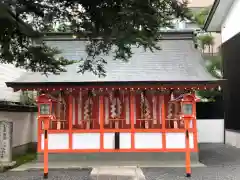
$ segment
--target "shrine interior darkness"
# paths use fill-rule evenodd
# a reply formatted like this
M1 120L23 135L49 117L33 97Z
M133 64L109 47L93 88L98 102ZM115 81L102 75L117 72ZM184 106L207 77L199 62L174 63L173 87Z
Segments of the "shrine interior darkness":
M240 59L239 61L240 53L239 49L240 45L240 33L239 33L224 43L222 45L221 50L223 62L223 71L224 79L227 79L223 87L224 99L225 121L225 128L227 129L236 130L240 130L239 110L240 94L239 90L240 86L240 69L239 71L240 63Z

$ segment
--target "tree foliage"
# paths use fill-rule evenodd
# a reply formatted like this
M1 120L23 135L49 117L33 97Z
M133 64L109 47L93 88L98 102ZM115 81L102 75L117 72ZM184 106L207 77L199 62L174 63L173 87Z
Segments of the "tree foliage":
M213 56L209 57L209 63L207 64L207 68L210 73L216 78L221 79L223 78L222 69L222 60L221 56L217 55L218 56Z
M214 44L214 37L209 33L205 34L207 33L203 34L201 34L198 36L198 40L199 40L201 48L204 54L206 47L208 47L208 53L212 53L210 52L214 53L213 52L212 48Z
M197 39L199 42L203 53L205 53L206 46L207 48L208 46L208 51L211 56L209 56L205 57L207 64L206 62L206 67L209 73L211 73L212 76L219 79L223 78L222 69L222 60L220 55L213 55L213 48L212 50L214 43L214 38L211 33L209 33L203 32L205 33L200 32L198 35ZM206 99L209 101L213 101L217 99L218 98L222 98L222 90L220 89L213 89L211 90L205 90L197 91L197 94L201 97ZM193 15L193 19L201 28L203 27L210 10L209 6L208 8L204 8L202 9L198 12L194 14Z
M203 52L203 54L205 50L207 46L208 48L208 53L213 53L213 49L212 48L214 44L214 37L210 34L212 33L207 33L205 32L204 34L200 33L197 39L198 39L201 48ZM201 10L197 12L192 14L193 16L193 21L196 22L197 25L202 28L203 27L210 10L210 8L208 7L204 8L201 9Z
M176 17L184 18L188 11L186 1L168 0L64 0L1 0L0 6L7 6L10 10L15 12L15 17L16 21L22 20L31 24L34 30L40 32L49 31L53 25L64 22L69 24L68 29L74 33L78 37L83 37L88 39L90 43L86 48L88 56L87 59L83 59L80 68L80 72L91 71L101 76L105 73L104 68L105 60L100 58L100 55L108 55L113 46L117 47L114 49L115 59L126 61L132 56L131 46L136 45L143 48L152 50L159 49L157 42L161 34L159 28L164 27L171 26L171 20ZM0 38L1 48L0 61L3 63L9 63L34 71L56 73L64 71L64 66L73 62L62 58L56 58L59 52L44 45L39 47L34 46L30 39L23 32L19 30L17 23L11 22L5 19L6 23L0 27ZM65 31L64 27L60 27L59 31ZM102 40L96 40L99 36ZM3 24L3 18L0 23Z
M222 60L221 56L217 55L218 56L209 56L207 62L208 62L206 66L209 73L210 71L211 75L218 79L222 79L223 78L222 67ZM214 89L212 90L202 90L197 92L197 94L203 98L205 98L209 100L209 101L213 101L217 99L215 98L219 98L221 99L223 94L221 89Z
M201 9L199 12L193 14L194 17L193 18L196 23L201 27L203 27L207 17L209 13L210 9L209 7Z

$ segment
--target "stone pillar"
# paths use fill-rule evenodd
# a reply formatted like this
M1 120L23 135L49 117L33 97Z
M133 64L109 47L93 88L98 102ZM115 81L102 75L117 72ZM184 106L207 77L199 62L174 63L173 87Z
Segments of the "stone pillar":
M9 121L0 120L0 166L3 167L7 166L11 166L15 164L15 162L12 162L12 146L13 122Z
M12 160L12 138L13 122L5 121L1 121L0 119L0 162L11 162Z

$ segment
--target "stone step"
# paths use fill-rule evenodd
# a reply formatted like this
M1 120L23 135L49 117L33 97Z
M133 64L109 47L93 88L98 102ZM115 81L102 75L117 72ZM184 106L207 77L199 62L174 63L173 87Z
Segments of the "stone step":
M117 166L113 167L114 166L110 166L108 167L103 167L93 168L93 169L90 174L90 180L145 180L145 177L141 169L136 167Z
M164 161L158 162L154 161L136 162L121 162L117 161L113 162L104 162L100 161L94 162L83 162L79 161L75 162L71 161L72 162L49 162L48 164L49 170L54 169L89 169L103 167L114 167L118 166L127 167L141 167L139 168L148 167L160 167L165 168L167 167L176 168L180 167L185 168L185 162L180 161L170 162L162 162ZM38 162L32 161L32 162L21 165L16 168L12 169L12 171L20 171L35 170L39 170L39 169L43 170L44 166L44 162ZM191 164L191 167L205 167L203 164L199 163L198 163Z
M104 162L112 162L116 161L121 162L132 162L151 161L162 162L168 161L166 162L181 161L185 162L185 153L177 152L158 152L160 153L152 152L143 153L135 152L126 152L122 153L118 152L114 152L112 153L49 153L49 162L57 162L68 161L93 162L97 162L95 161ZM191 153L191 159L192 163L198 163L199 161L198 153ZM43 157L43 153L39 153L37 158L37 162L43 162L44 158Z

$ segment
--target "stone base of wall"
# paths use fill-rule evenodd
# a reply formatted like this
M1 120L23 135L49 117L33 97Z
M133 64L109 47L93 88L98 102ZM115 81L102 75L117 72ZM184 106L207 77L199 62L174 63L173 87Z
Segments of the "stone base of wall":
M138 152L122 152L124 153L118 152L113 152L111 153L49 153L49 162L63 162L78 161L91 163L92 162L100 162L104 163L113 162L119 163L124 162L151 162L155 161L162 162L170 161L175 162L185 162L185 153L161 152L157 153L153 152L142 153ZM198 163L199 161L199 153L191 153L191 159L192 163ZM43 153L38 153L37 160L39 162L43 162L44 158L43 157Z
M229 145L233 146L237 148L240 148L240 131L236 130L225 130L225 143Z
M32 143L28 143L23 145L17 146L12 149L12 152L13 156L17 156L26 154L28 152L37 152L37 143L35 142L30 142Z

